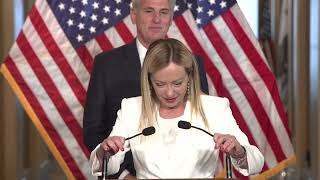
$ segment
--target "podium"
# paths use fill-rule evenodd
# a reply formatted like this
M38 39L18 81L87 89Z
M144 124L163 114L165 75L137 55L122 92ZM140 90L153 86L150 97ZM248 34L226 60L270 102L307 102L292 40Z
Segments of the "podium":
M166 180L199 180L222 180L226 179L230 180L235 179L237 178L232 178L232 171L231 158L229 154L226 154L225 160L226 166L226 178L214 178L210 179L206 178L188 178L170 179L163 179ZM98 180L106 180L107 173L106 172L108 160L109 159L108 155L105 154L103 157L102 168L102 176L100 176L99 175Z
M238 178L232 178L232 173L231 168L232 170L231 164L231 160L230 155L226 155L225 162L226 160L226 172L227 178L210 178L212 179L208 178L187 178L171 179L163 179L166 180L225 180L223 179L234 180ZM106 176L106 172L105 171L107 167L106 168L107 162L105 156L104 157L102 165L103 172L102 170L103 173L104 171L103 175L98 177L98 180L105 180L108 178L104 178L104 172Z
M180 178L182 179L178 178L180 179L161 179L164 180L239 180L236 178L211 178L213 179L207 178ZM103 180L103 179L102 177L98 177L98 180ZM150 180L156 180L154 179L147 179ZM110 180L114 180L112 179L107 179ZM145 180L147 180L146 178Z

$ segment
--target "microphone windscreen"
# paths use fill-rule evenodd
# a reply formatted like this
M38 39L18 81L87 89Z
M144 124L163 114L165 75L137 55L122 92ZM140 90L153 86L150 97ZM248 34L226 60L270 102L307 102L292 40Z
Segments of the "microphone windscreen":
M191 128L191 124L189 122L180 120L178 123L178 127L184 129L190 129Z
M142 133L144 136L148 136L154 134L155 132L155 128L153 126L143 129Z

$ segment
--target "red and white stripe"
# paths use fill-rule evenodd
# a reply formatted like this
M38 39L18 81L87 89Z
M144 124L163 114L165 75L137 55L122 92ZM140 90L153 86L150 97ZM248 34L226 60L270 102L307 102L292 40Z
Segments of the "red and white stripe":
M283 108L280 102L280 98L272 94L278 94L277 89L271 89L266 82L272 80L276 83L274 78L266 64L265 58L258 43L245 20L238 6L236 4L230 12L225 13L229 16L217 17L213 22L198 33L194 21L190 20L191 15L190 11L185 13L176 22L176 26L184 31L185 37L189 39L187 43L193 51L200 54L205 60L208 74L211 79L216 90L220 96L225 96L229 98L234 113L239 125L248 136L251 143L256 144L265 155L266 163L264 170L274 167L280 162L293 155L293 150L287 129L287 125L284 117L280 117L283 112ZM238 28L244 28L240 37L246 37L248 41L241 41L236 39L235 35L239 36L238 31L231 32L230 27L234 28L235 24L226 24L226 21L230 21L230 16L236 17ZM248 49L243 45L252 47L252 51L259 57L260 64L251 64L253 56L247 57ZM218 76L222 77L223 87L218 83L218 88L215 83L215 77L211 75L212 71L217 71ZM267 74L265 79L261 78L260 74ZM214 66L217 68L208 69L209 66ZM197 48L192 47L196 43ZM259 74L256 69L260 70ZM231 14L236 12L236 15Z
M231 54L231 56L236 57L229 66L234 67L236 63L237 68L242 69L242 72L236 76L234 75L235 80L241 80L238 84L243 83L243 81L248 81L244 84L249 84L249 87L241 87L241 88L246 98L251 105L247 107L252 109L258 122L255 123L249 122L250 126L259 125L262 127L262 132L260 137L266 136L267 140L262 142L267 146L269 146L272 150L260 148L265 155L266 162L270 168L274 167L275 165L293 155L293 149L289 137L288 126L285 122L284 110L279 98L275 79L269 69L265 64L265 58L259 53L260 48L256 49L258 43L257 41L253 42L242 29L240 25L239 25L244 18L238 14L232 14L235 12L240 11L238 7L234 6L231 11L223 15L222 21L216 21L217 24L213 24L214 27L222 27L226 24L224 29L219 31L215 35L220 34L220 35L224 42L231 41L227 44L232 44L232 45L227 52L225 48L223 51ZM226 33L227 28L231 27L231 32ZM274 162L273 155L278 161Z
M77 179L86 179L91 177L88 160L89 154L83 143L82 137L82 119L84 99L86 91L86 87L90 76L82 62L76 61L78 53L71 48L69 42L60 40L66 38L61 30L57 29L59 26L55 20L53 15L45 1L37 1L33 7L25 24L10 52L6 62L8 68L13 74L18 84L25 95L41 123L56 146L72 172Z
M35 52L29 52L32 51L31 46L26 46L28 40L22 36L26 36L21 32L16 44L12 48L15 53L10 53L6 61L6 65L15 78L32 107L34 111L41 121L42 124L52 139L62 155L66 159L71 171L75 173L75 177L79 178L83 178L84 174L88 174L87 171L88 159L81 149L78 142L81 142L75 128L71 127L77 122L68 118L62 117L61 108L57 108L57 98L51 97L55 94L60 92L54 92L48 93L48 88L52 88L53 92L55 89L55 85L50 79L49 75L45 72L44 67L40 67L41 62L37 60L37 63L29 61L36 58ZM68 126L66 121L66 119L70 120ZM27 49L23 47L30 47ZM31 65L32 62L35 65ZM37 67L37 70L33 69ZM77 149L77 151L73 150Z

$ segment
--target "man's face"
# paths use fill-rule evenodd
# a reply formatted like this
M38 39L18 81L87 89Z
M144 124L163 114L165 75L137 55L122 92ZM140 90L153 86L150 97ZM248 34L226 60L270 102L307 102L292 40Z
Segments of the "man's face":
M173 14L172 10L170 6L169 0L140 0L140 5L135 9L131 10L131 19L134 24L136 24L137 30L137 37L142 44L147 48L153 41L160 39L165 38L172 21Z

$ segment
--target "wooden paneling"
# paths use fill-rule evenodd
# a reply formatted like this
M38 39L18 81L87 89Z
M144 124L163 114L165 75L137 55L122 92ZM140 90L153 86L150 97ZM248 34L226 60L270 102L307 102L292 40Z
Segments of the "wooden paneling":
M310 129L309 133L310 137L310 146L311 154L310 152L311 162L311 170L313 179L320 179L320 171L319 173L320 165L320 130L319 132L320 126L320 67L320 25L320 11L319 13L320 4L319 0L310 0L310 49L310 106L309 110L310 114Z
M1 173L1 179L16 179L17 169L17 157L16 159L17 145L15 139L17 138L16 133L16 107L15 105L16 101L15 96L12 91L8 86L7 82L4 79L1 75L0 82L0 113L1 111L0 118L1 124L0 128L1 146L1 159L0 163ZM0 1L0 23L1 31L0 35L1 43L1 62L2 62L13 42L13 1Z
M1 92L3 92L3 77L0 74L0 123L4 121L2 116L3 112L2 105L3 107L3 93L2 94ZM0 179L4 179L4 174L3 170L4 166L3 161L4 163L4 156L2 148L0 148ZM2 17L3 17L2 13L3 1L0 1L0 35L0 39L2 39L3 29L3 21ZM3 127L4 126L0 126L0 147L4 147L4 141L2 137ZM3 57L3 45L0 40L0 64L1 64Z
M308 6L309 1L301 0L295 1L290 1L290 11L289 15L291 24L290 24L292 28L289 32L289 46L292 48L289 48L289 79L290 83L289 92L290 103L289 110L289 119L291 119L293 123L292 126L292 134L293 142L297 158L297 164L300 169L305 166L307 152L309 149L309 139L308 135L309 119L308 106L309 108L308 100L309 94L308 90L309 85L308 81L309 71L309 61L308 63L309 55L308 49L309 47L309 43L308 39L309 31L308 25L309 27L309 15Z

